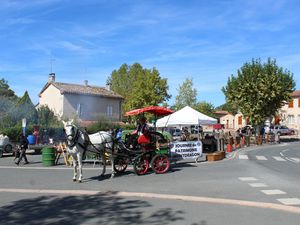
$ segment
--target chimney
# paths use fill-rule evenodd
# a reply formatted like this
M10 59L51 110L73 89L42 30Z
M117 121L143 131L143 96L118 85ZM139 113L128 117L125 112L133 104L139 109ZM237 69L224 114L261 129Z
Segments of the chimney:
M51 73L49 74L49 78L48 82L50 83L55 82L55 73Z
M84 80L84 85L87 86L88 86L88 80Z
M111 91L111 85L113 85L109 82L107 82L106 85L106 90Z

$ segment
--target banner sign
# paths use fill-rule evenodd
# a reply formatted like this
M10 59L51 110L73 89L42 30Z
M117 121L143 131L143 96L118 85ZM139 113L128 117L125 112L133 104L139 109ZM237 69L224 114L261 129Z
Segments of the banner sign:
M196 159L202 156L202 142L200 141L186 141L182 142L172 142L171 145L171 158L176 161L184 159Z

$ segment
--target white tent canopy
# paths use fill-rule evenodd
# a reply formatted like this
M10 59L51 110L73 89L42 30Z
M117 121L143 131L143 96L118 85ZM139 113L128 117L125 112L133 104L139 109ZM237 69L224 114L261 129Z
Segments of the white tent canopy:
M215 124L217 123L217 119L215 119L199 112L188 106L186 106L180 110L175 112L172 114L164 117L156 121L156 127L166 127L177 126L196 125L204 125Z

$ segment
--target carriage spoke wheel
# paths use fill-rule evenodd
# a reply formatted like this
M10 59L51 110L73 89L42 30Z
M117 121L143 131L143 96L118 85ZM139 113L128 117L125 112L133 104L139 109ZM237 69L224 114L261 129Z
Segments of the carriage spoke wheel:
M126 169L128 164L127 163L125 159L121 157L117 157L114 161L114 170L118 173L123 173Z
M163 155L155 155L152 160L151 162L151 166L155 173L160 174L164 173L168 171L170 167L170 161L168 157L169 156Z
M134 164L134 172L138 175L142 175L146 174L147 170L148 172L149 167L149 163L148 159L144 156L142 156L138 158Z

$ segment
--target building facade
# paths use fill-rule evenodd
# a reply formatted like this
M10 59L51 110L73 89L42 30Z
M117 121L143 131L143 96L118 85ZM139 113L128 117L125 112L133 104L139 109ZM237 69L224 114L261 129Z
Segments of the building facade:
M292 100L286 104L280 109L278 114L272 121L273 124L278 124L285 125L296 130L300 131L300 90L296 91L295 91L291 94ZM219 119L221 124L223 124L225 128L230 129L238 129L247 125L247 120L243 116L240 112L239 114L233 115L225 111L222 111L224 115L221 115Z
M247 121L246 120L241 113L240 113L233 115L226 111L222 111L223 113L219 118L219 123L223 125L225 129L234 130L236 130L243 127L247 125Z
M75 117L82 121L96 121L100 119L104 119L116 121L122 121L122 105L123 97L112 91L108 87L104 88L105 87L90 86L86 80L83 85L57 82L55 80L55 74L51 73L49 76L49 80L39 94L39 106L46 105L58 116L63 119L70 119Z
M277 120L279 120L281 125L282 124L287 126L290 128L297 129L295 130L300 130L300 91L298 90L299 91L294 91L292 94L292 100L283 106L279 112L279 114Z

